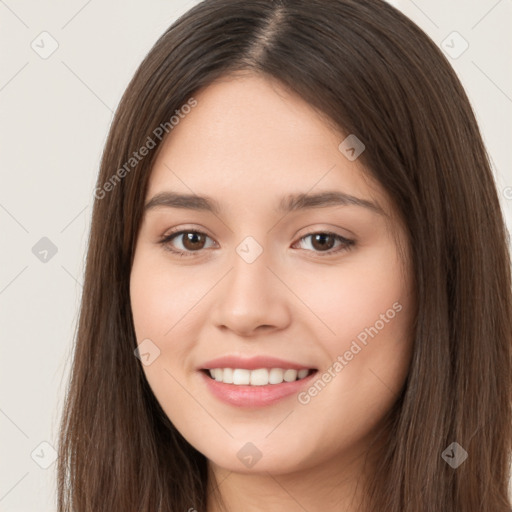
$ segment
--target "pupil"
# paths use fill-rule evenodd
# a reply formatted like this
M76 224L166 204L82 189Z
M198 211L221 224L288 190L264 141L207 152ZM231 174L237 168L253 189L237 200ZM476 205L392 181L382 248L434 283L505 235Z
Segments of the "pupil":
M201 238L201 235L198 233L190 232L186 234L185 239L184 246L188 249L192 249L190 250L201 248L201 242L196 239Z
M316 243L320 240L322 242L318 245L319 246L314 248L325 249L326 245L330 247L326 247L330 248L331 244L326 244L325 244L325 239L328 238L333 239L332 235L326 234L317 234L314 236L313 243L314 247Z

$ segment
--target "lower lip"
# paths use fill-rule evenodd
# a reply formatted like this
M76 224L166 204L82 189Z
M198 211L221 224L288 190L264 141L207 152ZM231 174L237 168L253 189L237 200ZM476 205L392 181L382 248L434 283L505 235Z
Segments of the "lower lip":
M241 385L227 384L215 380L208 376L205 372L201 371L201 375L212 394L224 402L239 407L264 407L275 403L291 395L296 394L305 386L308 385L311 380L317 372L315 371L310 375L302 379L291 382L284 382L280 384L270 384L261 386Z

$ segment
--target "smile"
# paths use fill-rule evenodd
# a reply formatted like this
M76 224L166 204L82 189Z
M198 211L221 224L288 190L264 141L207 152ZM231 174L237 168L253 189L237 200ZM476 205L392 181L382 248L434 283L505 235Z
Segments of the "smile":
M259 408L272 405L288 397L295 396L306 388L317 373L317 369L304 369L260 368L252 370L236 368L216 368L209 370L203 369L199 373L209 393L216 399L226 404L240 408Z
M302 369L298 370L294 369L272 368L260 368L251 370L240 368L215 368L207 370L213 380L226 384L258 386L275 385L285 382L292 382L303 379L316 370L310 369Z

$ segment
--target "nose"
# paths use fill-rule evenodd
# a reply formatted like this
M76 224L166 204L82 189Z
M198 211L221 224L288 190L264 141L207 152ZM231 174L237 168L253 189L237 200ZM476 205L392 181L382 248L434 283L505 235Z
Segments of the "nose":
M237 254L233 258L232 268L218 286L213 313L213 321L217 327L224 330L228 329L241 336L254 336L264 332L268 333L285 328L289 325L291 317L290 310L292 296L287 288L276 275L276 269L269 269L265 251L254 261L250 264Z

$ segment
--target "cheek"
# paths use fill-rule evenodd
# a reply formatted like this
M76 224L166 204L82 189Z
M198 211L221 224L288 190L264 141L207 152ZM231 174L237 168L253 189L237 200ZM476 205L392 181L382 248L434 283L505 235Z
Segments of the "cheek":
M399 332L403 326L402 319L407 315L396 309L405 309L409 291L402 274L402 262L398 259L394 246L383 243L380 247L348 257L338 266L326 266L314 273L302 272L300 278L296 280L294 288L322 323L318 323L317 333L321 334L330 355L334 357L350 347L350 341L377 323L377 330L388 333L392 331ZM398 302L401 306L392 306Z
M208 290L211 286L211 279L199 277L193 266L173 268L165 259L142 247L136 253L130 278L130 296L135 334L138 344L148 339L157 347L153 349L158 355L151 364L142 366L144 373L157 398L165 402L174 403L181 392L179 384L172 378L174 376L183 385L194 367L191 358L204 317L199 321L197 316Z
M171 338L174 330L187 322L187 315L204 292L201 285L193 282L193 275L187 272L173 271L162 258L158 259L146 254L141 250L135 257L130 278L130 296L135 330L138 342L141 338L154 337L162 340Z

